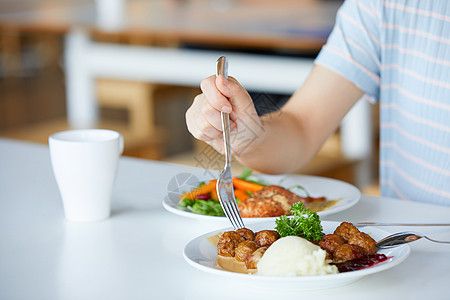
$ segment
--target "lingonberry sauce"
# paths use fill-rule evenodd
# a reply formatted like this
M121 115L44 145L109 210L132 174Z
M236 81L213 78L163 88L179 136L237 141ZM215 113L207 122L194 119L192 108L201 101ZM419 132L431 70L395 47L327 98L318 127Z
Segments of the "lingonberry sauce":
M340 273L345 272L353 271L363 269L369 267L387 260L388 258L386 255L382 254L373 254L375 255L371 255L356 259L347 261L346 262L338 263L335 264L337 267Z

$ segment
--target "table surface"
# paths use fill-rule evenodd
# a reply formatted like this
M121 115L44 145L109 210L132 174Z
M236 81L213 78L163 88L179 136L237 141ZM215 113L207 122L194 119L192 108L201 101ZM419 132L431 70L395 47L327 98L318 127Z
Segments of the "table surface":
M450 246L434 244L423 239L411 244L411 254L403 263L391 269L365 277L355 283L343 287L321 290L300 292L284 291L268 288L263 291L241 284L235 280L204 273L187 264L182 255L185 244L196 236L228 225L206 223L172 214L164 210L161 203L171 179L180 174L192 174L203 179L210 173L201 169L162 162L143 160L126 157L120 159L112 203L112 216L104 221L92 223L75 223L64 220L60 197L50 164L48 146L5 139L0 140L0 299L208 299L212 297L220 299L254 299L299 299L302 295L314 299L394 299L401 297L408 299L449 299L447 285L450 279ZM324 220L341 221L399 221L422 222L449 222L450 208L385 198L363 196L360 202L346 211L325 217ZM435 237L450 240L450 228L419 229L423 232ZM406 228L387 228L394 231Z
M296 0L268 1L236 0L202 0L190 1L126 0L125 12L119 26L110 33L146 37L158 42L177 42L221 46L225 46L266 49L318 50L324 44L334 24L336 11L342 1ZM0 1L0 28L22 30L65 33L76 25L96 32L108 33L99 24L94 0L16 0L14 1ZM217 6L221 2L228 2L227 6Z

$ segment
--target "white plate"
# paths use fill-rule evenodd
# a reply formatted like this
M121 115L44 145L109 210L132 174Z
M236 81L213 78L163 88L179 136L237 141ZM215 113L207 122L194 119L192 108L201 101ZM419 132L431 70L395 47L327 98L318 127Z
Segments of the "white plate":
M382 250L378 252L386 255L389 259L370 267L360 270L328 275L296 277L281 277L254 275L236 273L218 269L216 267L217 253L217 249L206 240L207 237L213 236L220 232L232 230L232 228L226 228L208 233L191 240L185 247L184 252L184 258L189 264L202 271L217 275L234 278L247 284L263 288L306 290L311 289L322 289L342 286L353 282L367 275L380 272L393 267L397 265L406 259L410 253L410 249L408 245L404 245L389 249ZM365 227L363 231L371 235L376 241L390 234L375 227ZM271 221L250 224L248 227L254 231L266 229L274 229L275 223ZM334 222L322 221L322 225L325 233L332 233L340 223Z
M257 177L269 184L279 185L288 188L297 185L303 186L309 193L313 197L320 197L324 196L329 200L333 200L342 199L330 208L326 210L318 212L318 216L324 216L336 213L348 209L357 203L361 197L360 191L354 186L348 183L338 180L323 177L303 175L278 175L274 176L268 175L257 175ZM198 181L189 183L187 180L182 184L178 184L169 189L168 194L163 200L163 205L165 209L172 213L186 217L207 221L213 221L228 222L225 217L212 216L197 214L185 209L178 207L179 197L184 193L198 186ZM249 224L257 222L275 220L275 217L268 217L266 218L243 218L244 224ZM305 195L299 190L293 190L300 195Z

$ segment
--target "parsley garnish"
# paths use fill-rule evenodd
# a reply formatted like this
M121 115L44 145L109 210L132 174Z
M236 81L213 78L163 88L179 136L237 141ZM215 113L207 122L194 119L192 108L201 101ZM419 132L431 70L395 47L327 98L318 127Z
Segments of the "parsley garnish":
M290 235L299 236L311 241L320 241L323 236L323 228L319 216L316 212L312 212L306 208L304 206L301 202L296 202L290 209L293 215L290 217L283 215L276 219L276 225L275 230L279 233L281 237L290 236Z

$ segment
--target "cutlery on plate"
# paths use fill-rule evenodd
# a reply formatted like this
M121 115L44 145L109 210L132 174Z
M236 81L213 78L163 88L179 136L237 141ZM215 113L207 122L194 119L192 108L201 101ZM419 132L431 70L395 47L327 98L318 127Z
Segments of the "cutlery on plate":
M450 223L392 223L374 222L356 222L358 223L353 223L355 227L374 226L450 226Z
M230 221L235 230L237 229L245 227L238 209L235 198L231 170L231 154L230 131L230 121L228 113L221 112L221 116L224 142L225 162L224 168L217 181L216 188L219 200L226 216ZM225 56L221 56L217 61L217 76L221 75L228 79L228 64Z
M433 242L438 243L450 244L450 241L443 241L432 239L430 237L420 234L416 232L410 232L412 231L408 232L401 232L390 235L377 242L376 246L378 250L379 249L383 249L390 248L418 240L422 238L424 238L428 240Z

